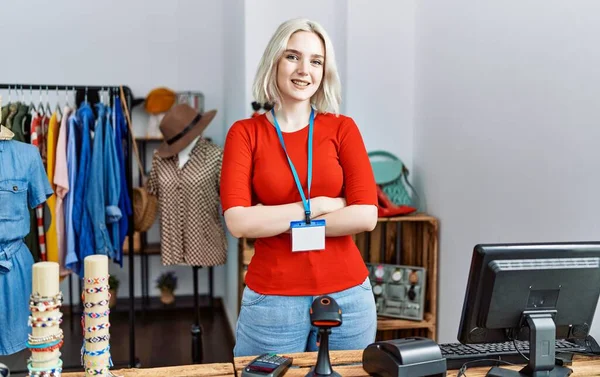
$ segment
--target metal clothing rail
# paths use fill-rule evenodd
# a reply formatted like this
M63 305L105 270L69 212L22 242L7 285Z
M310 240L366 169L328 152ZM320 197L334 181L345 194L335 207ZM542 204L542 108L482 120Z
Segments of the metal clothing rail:
M90 85L51 85L29 84L0 84L0 89L6 89L10 91L10 97L12 97L12 91L15 91L15 96L18 101L20 95L24 96L26 91L30 91L27 95L32 97L33 102L33 91L39 91L40 95L45 93L47 98L49 91L75 91L75 103L79 99L83 100L100 98L100 93L111 89L115 94L119 94L119 86L109 85L98 86ZM135 353L135 327L134 284L134 234L133 211L132 214L128 219L129 223L128 228L129 263L128 267L129 273L129 294L130 298L129 309L129 344L130 348L129 363L129 367L136 367L137 363L137 359ZM128 130L126 139L127 159L126 173L127 177L127 185L130 198L133 198L132 149L132 136ZM131 89L127 86L123 86L123 90L125 94L127 106L130 110L132 106L133 97ZM70 284L69 291L72 313L72 288Z

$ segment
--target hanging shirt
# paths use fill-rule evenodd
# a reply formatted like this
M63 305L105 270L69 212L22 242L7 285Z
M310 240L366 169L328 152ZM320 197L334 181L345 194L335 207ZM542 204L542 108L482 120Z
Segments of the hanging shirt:
M40 204L31 215L31 230L25 241L35 258L40 261L45 261L47 260L44 224L44 204ZM35 146L39 150L39 138L38 136L41 131L41 126L42 118L36 114L30 126L31 144Z
M80 140L78 137L79 119L76 114L76 112L72 112L68 119L67 148L67 163L69 191L65 195L64 202L65 232L66 242L65 267L74 272L79 274L80 266L80 262L78 252L78 246L76 241L74 219L73 220L74 210L74 189L77 183L78 163L77 165L78 152L77 147Z
M78 134L77 139L81 141L79 145L80 149L78 164L78 171L74 189L74 196L72 220L74 224L78 260L79 260L79 269L77 273L80 277L84 276L84 266L83 262L86 257L94 254L95 248L91 217L86 207L86 201L91 158L92 151L91 148L90 133L94 120L94 115L89 103L83 102L77 111L77 115L79 119L76 130Z
M120 217L120 211L116 205L110 207L106 206L107 199L106 194L106 186L110 183L106 178L106 170L111 170L109 176L113 174L112 170L114 166L109 161L105 161L108 157L104 150L105 138L105 134L107 126L107 107L101 103L97 103L96 106L98 116L95 124L93 149L86 190L86 207L90 215L93 229L95 249L95 254L106 255L112 258L114 253L113 244L108 231L107 222L116 222ZM111 139L112 146L114 144ZM105 162L109 162L108 166Z
M45 222L49 224L49 225L45 233L46 239L46 246L47 260L51 262L59 262L58 247L55 212L56 204L56 196L54 195L47 199L48 208L50 213L47 219L45 217ZM52 114L52 115L49 121L46 144L47 148L47 168L46 168L48 179L53 189L55 189L54 182L55 165L56 147L59 129L58 130L59 124L56 112Z
M29 106L21 103L18 107L17 111L12 120L12 130L15 135L14 139L27 143L31 142L30 141L30 128L28 124L25 124L26 115L29 113Z
M132 214L132 204L129 195L129 189L127 183L126 166L127 160L126 140L128 136L128 130L125 118L122 109L120 105L114 105L114 118L115 144L119 166L120 176L120 184L121 188L119 196L119 207L123 216L119 221L119 232L118 249L116 255L115 260L122 268L123 262L123 244L129 228L129 218ZM120 99L117 95L113 103L120 104Z
M226 263L227 244L219 210L219 180L221 168L222 152L220 147L204 139L199 139L190 153L190 160L180 169L178 165L178 155L163 159L155 153L149 178L146 185L149 193L158 197L159 203L161 234L161 255L163 265L182 264L197 266L212 266Z
M56 204L54 214L56 226L56 235L58 251L58 260L60 267L60 273L62 277L66 275L70 272L65 267L65 259L67 246L66 241L65 216L65 210L64 206L65 198L69 190L69 183L67 155L67 146L68 120L72 110L66 106L63 111L63 115L59 129L56 150L56 155L53 182L55 185Z
M10 355L25 349L29 331L26 319L29 315L29 299L32 288L32 268L34 261L22 239L30 232L30 220L29 209L35 208L45 201L52 193L39 153L34 146L14 140L0 141L0 331L0 355Z
M118 262L123 258L118 257L119 241L119 222L122 217L122 213L119 207L119 200L121 188L120 183L120 168L115 143L115 137L113 125L113 114L110 107L106 107L106 118L105 123L103 148L104 152L104 176L105 200L106 222L112 246L112 259Z

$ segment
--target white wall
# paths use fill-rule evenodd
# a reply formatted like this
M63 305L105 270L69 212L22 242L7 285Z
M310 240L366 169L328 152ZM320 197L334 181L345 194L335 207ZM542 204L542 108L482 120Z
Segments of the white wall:
M231 0L222 2L207 0L147 1L143 0L88 2L82 3L75 0L66 0L52 3L37 0L26 3L12 1L10 6L3 6L0 33L3 37L3 57L0 66L0 83L15 83L85 85L129 85L135 96L143 97L153 88L164 85L175 90L190 90L204 92L206 108L217 108L219 112L205 133L218 143L222 143L225 131L224 36L224 8ZM150 293L155 295L159 292L154 287L154 281L159 272L175 269L180 280L177 295L192 294L192 273L189 267L162 267L159 255L150 258ZM128 295L128 265L121 269L111 263L111 272L121 280L119 296ZM225 292L225 265L215 268L215 296L223 296ZM139 110L132 114L135 130L143 129L146 119ZM199 273L200 293L208 292L208 276L206 268ZM136 295L141 293L139 261L136 257L135 268ZM33 92L34 103L39 102L39 93ZM66 296L67 286L64 281L61 287ZM61 93L60 100L64 104L64 97ZM28 100L29 90L24 97Z
M455 341L473 245L482 242L512 242L597 240L600 229L598 217L600 176L598 172L600 129L598 125L600 50L598 46L600 2L592 1L571 1L547 0L542 3L530 1L495 1L477 2L461 0L450 3L443 1L423 1L418 3L416 15L416 36L415 175L419 177L419 186L424 188L429 210L441 219L441 244L439 341ZM600 315L596 314L593 335L600 336Z
M347 55L344 62L347 68L347 79L343 82L345 89L346 113L356 121L359 126L368 150L382 149L395 153L411 170L413 157L413 123L414 67L415 0L391 1L371 1L361 0L348 2L347 41Z
M232 0L223 3L223 13L224 19L223 23L227 29L224 40L225 51L224 49L225 93L225 123L224 134L235 121L248 117L248 103L244 85L245 81L246 56L245 35L245 12L246 6L244 0ZM239 304L238 297L239 270L238 241L227 231L228 241L228 257L226 269L225 294L224 299L228 318L231 328L235 330Z

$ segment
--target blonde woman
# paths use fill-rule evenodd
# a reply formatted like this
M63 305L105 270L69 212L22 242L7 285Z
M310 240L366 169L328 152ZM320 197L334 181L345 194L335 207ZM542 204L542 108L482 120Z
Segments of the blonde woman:
M330 349L362 349L376 338L376 308L365 264L351 236L356 233L373 230L377 221L377 199L376 188L365 146L358 128L353 119L339 114L341 91L332 44L326 32L318 23L303 19L294 19L281 24L271 39L260 62L253 88L256 102L273 104L274 108L266 114L236 122L230 129L226 138L221 177L221 199L227 228L235 236L255 239L255 254L249 266L236 331L235 356L256 355L266 352L285 353L317 350L317 329L311 326L309 310L315 297L327 294L334 298L342 310L343 324L331 333Z

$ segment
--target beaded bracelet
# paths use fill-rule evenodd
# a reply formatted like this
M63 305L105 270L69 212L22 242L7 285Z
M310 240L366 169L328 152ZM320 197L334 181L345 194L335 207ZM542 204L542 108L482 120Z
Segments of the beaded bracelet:
M63 362L61 359L58 359L58 363L54 366L52 367L48 367L36 368L32 367L31 363L27 363L27 367L30 372L46 372L50 373L59 372L59 374L62 370Z
M47 336L41 337L35 337L31 334L28 334L28 343L32 345L38 345L63 339L64 335L62 329L59 329L59 331L53 334Z
M90 338L85 338L85 341L89 343L96 343L104 341L108 341L110 338L110 334L106 334L108 335L99 336L95 336Z
M95 356L101 356L106 353L110 351L110 345L108 345L108 346L101 350L97 351L89 351L82 347L82 355Z
M85 292L89 294L99 293L110 290L108 285L105 285L103 286L88 288L85 289Z
M45 322L36 322L34 323L30 322L28 323L29 327L42 328L51 327L60 325L63 321L62 318L57 320Z
M53 296L42 296L37 293L34 293L30 295L30 300L33 301L39 302L40 301L63 301L63 297L62 292L58 291L60 292Z
M60 377L61 375L62 370L59 372L45 372L47 371L41 372L31 372L26 376L29 377Z
M100 313L88 312L84 312L84 315L89 316L87 317L95 319L108 316L110 314L110 310L106 310L106 311Z
M58 331L52 334L40 337L36 336L32 334L28 334L28 339L33 342L36 343L53 340L55 338L62 338L63 334L63 330L59 328Z
M29 316L29 321L30 323L45 322L56 321L62 318L63 317L63 313L61 312L59 312L57 316L51 317L37 317Z
M101 324L89 327L85 330L88 332L92 332L99 331L104 329L108 329L110 327L110 323L104 323L102 324Z
M90 375L99 375L97 376L103 375L106 373L108 373L108 368L106 367L98 370L89 368L86 368L86 373Z
M103 277L99 278L85 278L84 281L88 284L101 284L108 281L109 278L107 277Z
M29 307L31 312L40 312L51 311L56 309L62 306L62 302L58 301L59 302L51 301L38 302L36 303L32 301L30 303L30 307Z
M108 305L109 301L107 300L102 300L102 301L95 303L88 302L84 303L84 307L88 309L89 309L95 306L104 306Z
M61 341L53 345L44 347L37 347L39 348L32 347L28 347L32 353L39 352L51 352L62 347L63 343L62 339Z

